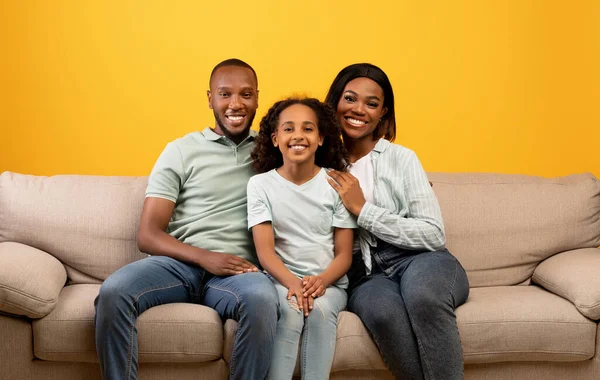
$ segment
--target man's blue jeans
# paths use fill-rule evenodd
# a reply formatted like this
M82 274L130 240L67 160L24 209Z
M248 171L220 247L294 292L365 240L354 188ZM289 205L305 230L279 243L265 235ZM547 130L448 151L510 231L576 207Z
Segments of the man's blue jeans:
M95 302L96 347L104 380L128 380L137 378L138 354L136 320L139 315L150 307L169 303L184 302L201 304L215 309L223 320L233 319L239 322L229 366L229 379L263 379L267 376L276 330L278 315L278 296L273 284L263 273L255 272L226 277L212 276L199 267L187 264L165 256L151 256L121 268L106 279Z
M355 255L350 275L351 287L348 309L359 316L371 334L383 357L386 364L397 379L430 379L443 380L464 379L464 374L461 344L454 309L466 301L469 293L469 285L465 271L459 262L446 249L433 252L417 252L404 250L380 241L377 250L372 256L372 273L366 277L360 255Z

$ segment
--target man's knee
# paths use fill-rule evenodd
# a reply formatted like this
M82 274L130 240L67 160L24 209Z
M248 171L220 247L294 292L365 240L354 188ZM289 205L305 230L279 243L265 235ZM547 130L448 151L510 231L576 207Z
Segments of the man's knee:
M161 257L151 257L131 263L119 269L108 277L102 284L95 302L97 307L107 308L125 303L132 304L136 295L133 293L136 285L135 280L137 276L145 271L151 266L153 261L160 261Z
M109 309L115 307L120 304L127 303L131 303L133 298L128 292L127 285L116 276L109 276L101 285L98 296L96 297L95 304L96 308Z
M249 273L238 276L247 276L247 286L243 287L238 296L243 306L251 309L255 309L264 313L269 312L276 312L279 305L278 295L274 285L264 274L256 272L257 273Z

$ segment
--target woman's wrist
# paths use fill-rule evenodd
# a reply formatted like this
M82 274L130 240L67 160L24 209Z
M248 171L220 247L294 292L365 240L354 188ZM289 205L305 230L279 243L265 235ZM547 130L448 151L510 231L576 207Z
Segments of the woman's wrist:
M354 215L358 217L359 216L362 209L366 203L366 202L364 199L363 201L351 207L353 208L348 210Z

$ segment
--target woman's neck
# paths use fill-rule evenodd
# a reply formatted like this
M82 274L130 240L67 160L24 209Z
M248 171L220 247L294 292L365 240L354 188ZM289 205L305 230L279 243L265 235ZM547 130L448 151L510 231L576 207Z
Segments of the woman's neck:
M378 139L373 140L372 135L369 135L359 139L352 139L347 136L344 136L344 144L348 152L349 156L350 162L353 163L370 153L378 142Z
M276 169L279 174L284 178L289 181L297 185L300 185L307 182L317 175L321 168L312 162L299 164L295 163L286 163L284 160L284 164L280 167Z

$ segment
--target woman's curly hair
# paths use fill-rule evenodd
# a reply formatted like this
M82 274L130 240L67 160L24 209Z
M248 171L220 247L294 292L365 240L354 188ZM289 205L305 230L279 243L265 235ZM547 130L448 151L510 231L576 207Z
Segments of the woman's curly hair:
M256 172L261 173L283 166L283 157L281 151L273 145L271 136L277 129L281 112L292 105L301 104L311 108L317 115L319 135L323 137L323 143L315 152L315 164L320 167L325 167L346 172L348 164L348 154L341 140L341 129L337 121L334 110L328 105L315 98L288 98L275 103L261 120L259 133L255 141L256 145L251 154L253 161L253 167Z

